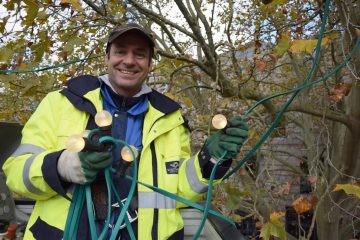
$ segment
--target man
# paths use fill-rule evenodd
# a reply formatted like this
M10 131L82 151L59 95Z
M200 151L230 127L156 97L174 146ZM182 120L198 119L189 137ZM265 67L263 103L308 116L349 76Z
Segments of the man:
M190 158L189 132L181 115L180 106L175 102L144 84L151 69L155 43L150 32L137 24L131 23L117 28L110 33L107 44L105 61L108 69L108 74L98 78L91 76L83 76L71 79L63 90L52 92L47 95L24 127L21 145L5 163L3 169L7 176L7 183L13 192L37 200L26 230L25 239L62 239L74 184L91 184L93 194L95 219L100 230L103 226L104 216L101 210L106 208L106 202L97 199L96 194L100 191L104 197L104 188L102 170L110 165L117 170L121 158L119 146L112 153L88 151L77 153L66 150L64 143L68 136L80 133L85 129L93 129L97 127L94 122L95 114L103 109L109 111L113 117L112 136L125 141L139 150L138 180L145 183L161 188L190 200L197 201L206 190L208 181L215 159L219 157L227 150L226 159L219 167L216 179L223 177L247 136L247 125L238 117L232 118L226 130L222 130L209 137L201 151ZM137 235L137 239L183 239L183 223L179 210L180 204L139 184L135 199L130 210L132 214L138 214L137 220L131 219L134 231ZM77 239L90 239L86 208L81 216ZM121 198L125 198L129 190L129 181L115 176L113 180ZM109 232L119 213L119 209L113 207ZM130 239L125 227L119 234L120 239Z

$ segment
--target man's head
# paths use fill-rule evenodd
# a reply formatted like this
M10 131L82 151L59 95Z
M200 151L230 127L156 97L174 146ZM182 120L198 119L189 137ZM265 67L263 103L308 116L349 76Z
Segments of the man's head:
M113 87L114 87L118 94L125 96L133 96L141 90L141 85L146 79L152 67L152 57L154 53L154 41L150 32L137 24L132 23L126 24L116 28L109 34L106 52L106 62L108 69L109 80Z

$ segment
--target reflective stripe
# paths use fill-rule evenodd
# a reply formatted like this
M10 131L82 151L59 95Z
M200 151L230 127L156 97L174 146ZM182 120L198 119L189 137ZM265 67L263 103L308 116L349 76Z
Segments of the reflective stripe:
M34 154L28 158L25 163L23 171L23 180L24 184L28 191L29 191L35 194L45 194L45 193L34 186L31 182L29 176L30 169L31 165L35 158L38 154Z
M28 191L32 192L31 193L43 195L45 193L34 186L31 182L29 177L30 173L30 168L32 163L37 155L46 150L42 148L35 145L29 144L21 144L11 156L12 157L16 157L25 154L32 154L26 161L22 172L23 180L24 184Z
M206 192L206 191L208 187L207 185L202 183L199 178L196 171L195 165L194 158L192 158L188 160L186 164L186 168L185 170L187 179L190 186L193 191L200 194Z
M185 158L181 158L179 162L179 169L183 163L186 159Z
M46 150L42 148L35 145L29 144L21 144L15 151L11 156L12 157L16 157L25 154L31 153L37 155L42 152Z
M168 209L172 209L176 207L176 201L159 193L155 192L138 192L138 204L139 208L155 208L160 209L158 208Z

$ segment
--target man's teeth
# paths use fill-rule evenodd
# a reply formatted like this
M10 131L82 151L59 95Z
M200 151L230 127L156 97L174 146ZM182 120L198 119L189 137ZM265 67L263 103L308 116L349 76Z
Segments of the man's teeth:
M120 72L127 74L135 74L135 72L128 71L124 70L120 70Z

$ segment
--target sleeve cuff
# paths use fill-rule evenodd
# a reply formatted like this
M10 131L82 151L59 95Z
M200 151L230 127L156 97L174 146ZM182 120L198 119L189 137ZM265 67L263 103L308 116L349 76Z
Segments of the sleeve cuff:
M207 147L204 145L200 151L198 155L199 163L201 170L203 178L208 179L209 179L213 168L215 166L216 160L212 158L208 151ZM231 166L232 162L232 159L225 159L217 168L217 170L215 174L214 179L220 179L224 176Z
M57 165L58 159L61 154L63 150L60 151L47 154L44 158L44 161L42 167L42 172L44 179L46 182L52 189L65 198L71 201L69 197L65 194L67 193L66 188L70 187L71 183L68 183L61 180L59 175L58 174L57 169Z

